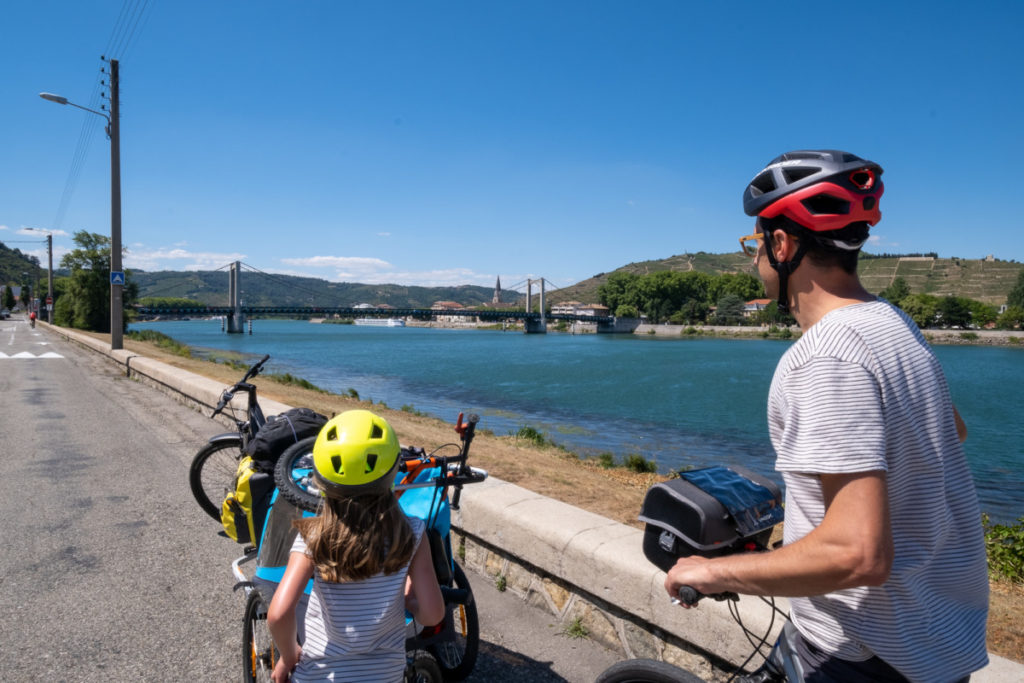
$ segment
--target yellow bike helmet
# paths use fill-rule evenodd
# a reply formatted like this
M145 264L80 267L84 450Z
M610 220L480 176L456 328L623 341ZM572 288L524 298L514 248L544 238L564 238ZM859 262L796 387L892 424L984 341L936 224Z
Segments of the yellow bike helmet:
M367 410L350 410L342 413L328 421L320 431L313 446L314 476L326 496L341 497L390 490L399 461L400 446L393 430L384 419Z

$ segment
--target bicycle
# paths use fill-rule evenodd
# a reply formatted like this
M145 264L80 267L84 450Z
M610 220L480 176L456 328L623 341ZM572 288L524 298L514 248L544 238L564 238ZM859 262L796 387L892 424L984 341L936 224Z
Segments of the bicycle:
M461 444L444 444L429 454L422 448L403 447L394 489L405 514L423 519L428 524L424 540L430 543L436 573L446 607L445 618L437 626L423 628L407 616L406 650L408 654L407 679L433 683L461 681L474 669L479 647L479 621L471 586L463 570L455 560L450 537L450 511L458 508L463 485L485 481L488 472L468 466L469 451L479 417L471 414L465 422L460 412L455 425ZM255 681L272 671L275 658L272 642L261 619L283 574L294 533L290 524L295 514L313 515L322 499L312 474L312 449L316 437L308 437L297 442L282 453L275 466L275 491L263 530L259 550L251 549L232 563L233 574L247 594L246 618L243 637L245 681ZM248 578L239 566L258 558L253 578ZM440 455L441 450L456 448L458 453L450 456ZM431 664L436 667L440 677L433 677Z
M265 356L249 368L241 380L225 389L211 416L213 418L222 413L239 391L247 392L246 420L240 420L232 414L231 418L235 423L237 431L219 434L209 439L208 443L196 453L189 468L189 482L192 493L200 507L213 519L220 521L222 499L233 487L239 461L243 455L249 442L266 423L266 419L257 401L257 388L248 381L257 376L271 356Z

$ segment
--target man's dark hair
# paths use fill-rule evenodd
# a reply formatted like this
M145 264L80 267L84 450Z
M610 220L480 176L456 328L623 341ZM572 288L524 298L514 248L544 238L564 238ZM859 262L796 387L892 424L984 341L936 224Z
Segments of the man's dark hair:
M805 245L805 257L810 259L817 267L837 267L849 274L856 274L858 260L861 247L868 237L869 224L865 222L852 223L838 230L823 232L815 232L808 229L785 216L771 218L758 217L758 223L764 233L770 236L776 230L782 230L800 239ZM860 245L853 249L849 249L834 245L833 240Z

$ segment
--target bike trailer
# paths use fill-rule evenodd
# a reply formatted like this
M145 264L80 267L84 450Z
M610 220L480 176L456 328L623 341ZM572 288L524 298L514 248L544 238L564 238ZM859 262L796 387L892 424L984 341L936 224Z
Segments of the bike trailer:
M681 472L679 477L652 486L645 496L639 519L645 523L643 551L648 560L664 571L668 571L679 557L692 556L712 557L741 552L767 549L773 527L784 519L780 488L772 481L740 466L730 465Z

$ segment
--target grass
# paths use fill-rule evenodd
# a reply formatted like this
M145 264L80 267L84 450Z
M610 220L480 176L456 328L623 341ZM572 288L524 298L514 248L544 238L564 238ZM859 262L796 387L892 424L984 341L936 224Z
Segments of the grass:
M302 378L293 376L289 373L279 374L274 373L266 376L270 379L281 384L296 386L308 390L326 394L330 392L321 388Z
M495 584L496 589L500 592L505 592L507 588L507 578L504 574L500 574L496 577Z
M130 331L124 336L137 341L151 343L173 354L186 358L192 358L192 353L190 347L162 333L152 330L145 330L141 331Z
M577 617L568 623L562 632L565 635L570 638L577 639L586 638L589 634L588 629L584 626L580 617Z

